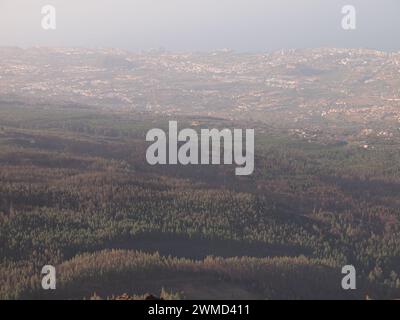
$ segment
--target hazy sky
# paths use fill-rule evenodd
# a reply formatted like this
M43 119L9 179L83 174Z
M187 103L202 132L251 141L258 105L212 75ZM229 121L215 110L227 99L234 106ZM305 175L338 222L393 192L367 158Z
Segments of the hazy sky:
M169 50L200 51L224 48L229 48L239 51L266 51L284 48L325 47L364 47L388 50L400 50L400 0L43 0L0 0L0 45L15 46L74 46L97 47L117 47L135 50L144 50L163 47ZM347 4L355 5L357 12L357 31L344 31L341 27L341 7ZM41 7L48 4L54 5L57 10L57 31L44 31L41 27Z

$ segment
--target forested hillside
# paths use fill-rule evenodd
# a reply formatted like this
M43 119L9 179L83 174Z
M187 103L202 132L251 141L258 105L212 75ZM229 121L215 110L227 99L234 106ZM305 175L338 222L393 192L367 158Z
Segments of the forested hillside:
M184 298L292 299L326 298L397 298L400 293L400 151L387 143L375 143L373 149L362 148L358 143L332 143L323 137L312 142L301 139L283 129L260 123L233 123L222 119L185 117L178 119L184 128L194 122L201 127L254 127L256 131L256 171L251 177L236 177L232 166L168 166L150 167L145 160L146 147L145 136L148 128L167 127L167 118L146 113L115 112L76 106L60 107L1 103L0 116L0 298L46 298L87 299L96 294L104 298L123 294L140 295L149 292L158 294L163 288ZM58 273L57 291L47 293L41 289L40 269L47 264L55 265ZM358 272L358 290L349 293L341 289L341 267L347 264L354 264Z

